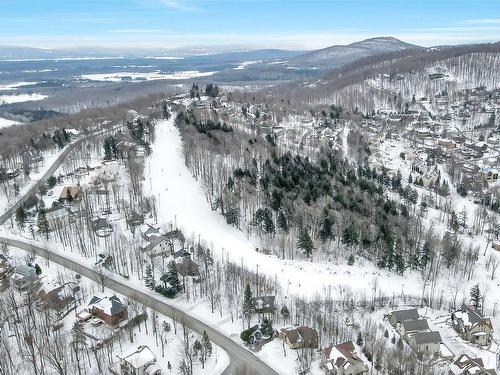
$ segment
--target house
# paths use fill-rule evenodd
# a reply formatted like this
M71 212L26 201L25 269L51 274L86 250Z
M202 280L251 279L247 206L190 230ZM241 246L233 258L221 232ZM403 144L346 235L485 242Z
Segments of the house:
M400 324L400 334L408 340L409 336L410 336L416 333L421 333L430 332L430 331L427 320L425 319L420 319L416 320L413 320L405 321Z
M479 170L479 175L483 181L497 181L499 176L499 171L495 168L488 167L484 167Z
M408 342L410 346L418 355L427 357L432 356L433 357L439 355L442 340L439 332L426 332L424 333L417 333L413 335L409 336Z
M119 361L109 368L110 372L115 375L162 375L162 369L156 365L156 358L153 352L145 345L143 345L121 354L117 356Z
M276 309L275 302L275 296L263 296L259 297L253 297L252 300L253 305L255 313L271 314L275 313Z
M23 289L34 283L37 279L36 268L29 265L23 265L16 267L14 273L10 277L10 281L15 287L19 289Z
M143 225L144 220L144 216L135 211L131 211L127 217L127 223L130 228L132 228Z
M57 282L53 282L51 283L44 283L41 288L38 295L43 307L48 308L59 311L67 311L74 300L74 295L81 289L76 283L70 282L65 283L61 284Z
M62 191L60 195L59 199L69 201L75 201L81 199L82 195L82 191L80 187L78 186L65 186Z
M497 375L496 371L493 369L485 369L484 364L481 358L472 358L466 354L461 354L450 366L450 375Z
M318 348L319 342L319 336L318 332L314 329L306 326L293 326L282 328L279 337L284 340L291 349L306 348Z
M5 173L5 174L8 179L12 179L17 177L19 176L21 172L20 169L16 168L17 169L8 169Z
M487 345L491 342L493 329L491 320L488 318L484 318L481 312L470 306L463 304L461 308L451 315L452 325L455 330L460 336L463 339L475 344L483 346Z
M181 257L174 261L174 265L177 272L178 273L183 277L189 276L196 277L194 276L199 276L200 272L199 271L199 265L192 260L191 257L187 256L185 257Z
M167 236L160 235L158 236L150 236L150 242L145 245L146 246L141 247L141 251L151 256L169 255L171 251Z
M405 321L416 320L420 319L419 318L419 314L417 310L418 309L407 309L409 310L405 310L393 311L389 316L389 321L396 329L398 325L399 322L399 324Z
M101 217L96 219L92 220L91 225L92 229L96 234L99 237L108 237L113 231L113 229L110 223L104 218L101 218Z
M343 343L334 346L332 345L322 350L321 357L321 365L327 375L360 375L368 373L368 368L360 358L356 354L354 345L351 340Z
M46 218L49 225L49 228L53 230L58 225L56 224L60 223L66 219L71 219L74 217L74 213L67 207L61 206L63 207L55 207L45 211Z
M116 295L109 297L102 297L94 296L91 300L88 306L89 312L105 322L107 324L113 326L117 325L128 318L127 306L124 305Z
M141 226L141 235L145 241L150 241L154 238L163 236L160 228L147 224L145 224Z

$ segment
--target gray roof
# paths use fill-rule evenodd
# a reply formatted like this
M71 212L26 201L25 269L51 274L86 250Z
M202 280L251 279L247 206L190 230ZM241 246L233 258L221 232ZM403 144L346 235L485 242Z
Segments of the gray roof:
M428 323L426 319L421 319L419 320L413 320L405 321L402 323L406 332L417 331L422 331L428 329L429 329Z
M475 324L480 322L485 319L484 318L482 314L479 311L475 310L464 304L463 304L460 311L461 311L468 314L468 319L471 324Z
M15 272L25 277L34 276L32 275L36 274L36 270L35 267L33 267L26 265L21 265L17 267L16 266Z
M159 245L163 242L167 240L167 237L162 235L160 236L153 237L152 241L149 243L143 248L142 249L143 252L148 252L152 251L155 247Z
M417 309L409 309L407 310L401 310L392 312L392 314L396 322L401 322L411 320L417 320L419 319L419 315Z
M419 345L420 344L426 344L433 343L440 344L442 341L441 337L439 332L428 332L424 333L419 333L414 335L413 338L415 342L415 344Z

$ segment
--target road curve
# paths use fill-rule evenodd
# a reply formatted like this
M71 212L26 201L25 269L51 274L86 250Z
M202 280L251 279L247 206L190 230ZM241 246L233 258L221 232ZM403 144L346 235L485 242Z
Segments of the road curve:
M200 334L205 330L213 342L227 352L230 358L230 364L223 374L228 375L279 375L275 371L249 351L212 327L191 316L179 309L169 304L155 295L150 295L127 284L127 280L118 276L114 275L106 280L105 286L114 291L138 302L164 315L174 318L178 321L183 323L192 330ZM87 266L53 251L23 240L0 236L0 241L10 246L15 247L47 259L60 265L100 284L100 274L95 270Z
M122 128L124 125L119 125L108 129L102 130L82 136L73 142L67 145L66 149L61 153L43 175L26 191L23 194L15 203L0 216L0 225L4 224L15 212L27 199L37 192L40 185L44 183L54 174L57 169L66 158L78 145L92 137L103 134L107 132Z

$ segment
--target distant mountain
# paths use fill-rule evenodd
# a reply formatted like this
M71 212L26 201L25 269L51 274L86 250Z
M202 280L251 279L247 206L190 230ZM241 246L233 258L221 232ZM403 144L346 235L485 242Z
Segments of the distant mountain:
M347 45L336 45L322 49L309 52L295 57L289 61L302 67L310 66L327 67L334 68L352 62L361 58L385 53L398 51L410 48L423 48L418 46L407 43L392 37L377 37L357 42Z
M181 48L169 50L165 49L140 49L136 48L124 49L88 48L60 49L44 49L28 47L6 46L0 46L0 60L18 60L61 59L102 58L135 58L158 57L166 56L169 57L192 57L209 58L215 61L267 60L270 59L282 59L292 57L303 53L303 51L291 51L276 49L263 49L259 50L237 49L221 49L220 47L208 48Z

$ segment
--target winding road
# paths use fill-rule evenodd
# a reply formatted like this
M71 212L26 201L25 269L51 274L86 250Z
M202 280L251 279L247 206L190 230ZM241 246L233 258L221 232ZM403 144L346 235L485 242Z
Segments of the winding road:
M175 319L201 335L205 330L213 343L227 351L230 358L230 364L223 374L228 375L273 375L277 373L265 363L259 359L251 352L209 325L189 315L183 311L161 299L154 294L147 293L130 284L125 278L113 274L105 278L105 287L136 301L157 312ZM100 284L102 279L102 275L97 270L54 251L26 240L0 236L0 241L7 244L56 263Z
M145 292L132 285L129 281L118 275L113 274L106 278L105 286L158 312L182 323L192 330L200 334L206 331L211 340L218 346L222 348L229 354L230 364L222 374L227 375L277 375L279 374L248 350L211 326L201 321L154 295ZM16 238L0 236L0 241L9 245L47 259L98 283L102 281L102 276L97 270L54 251L43 247L41 243L26 240L22 238ZM83 137L70 144L57 158L38 181L37 181L8 209L0 217L0 225L4 224L21 204L38 191L39 186L47 181L71 152L88 137Z

